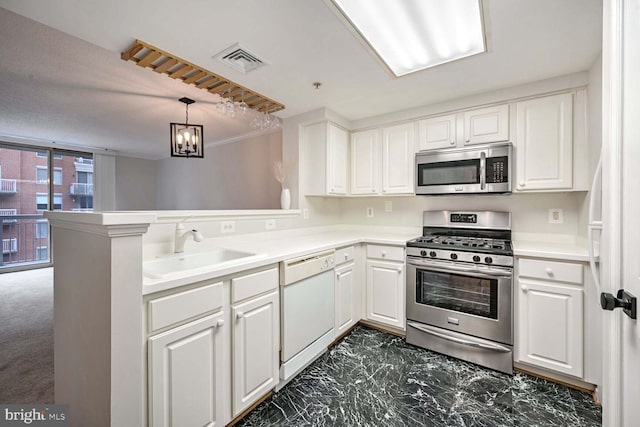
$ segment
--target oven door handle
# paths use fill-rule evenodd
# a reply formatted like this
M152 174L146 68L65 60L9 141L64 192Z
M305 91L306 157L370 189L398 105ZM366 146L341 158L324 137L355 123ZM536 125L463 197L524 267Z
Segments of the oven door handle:
M498 352L503 352L505 353L513 351L509 348L498 344L490 344L482 342L478 342L455 337L438 332L431 329L423 325L412 322L407 322L408 326L410 326L428 334L441 338L445 340L469 346L479 348L485 349Z
M411 259L407 259L407 264L420 267L425 267L431 270L446 273L454 271L455 272L460 272L472 274L488 278L502 277L511 278L513 275L512 271L493 269L489 272L481 271L477 269L461 267L456 265L451 265L443 266L435 265L430 261L426 261Z

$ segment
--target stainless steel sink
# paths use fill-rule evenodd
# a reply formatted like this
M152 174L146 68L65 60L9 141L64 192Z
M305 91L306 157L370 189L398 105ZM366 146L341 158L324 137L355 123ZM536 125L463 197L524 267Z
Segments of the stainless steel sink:
M244 260L245 258L258 256L257 254L246 252L224 249L223 248L210 251L187 254L182 253L160 256L148 261L143 262L143 274L149 278L158 279L164 278L173 274L195 272L218 266L236 261Z

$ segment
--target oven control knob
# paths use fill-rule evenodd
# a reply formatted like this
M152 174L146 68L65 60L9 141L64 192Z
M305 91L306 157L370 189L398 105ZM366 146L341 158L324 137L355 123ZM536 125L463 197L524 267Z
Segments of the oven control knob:
M476 255L474 256L473 257L473 261L476 262L480 262L481 260L480 256Z
M456 260L458 257L458 255L454 253L453 252L450 256L450 257L452 260Z
M420 255L424 257L425 256L427 256L427 252L425 250L421 250L420 253Z
M433 258L437 256L435 255L437 255L435 251L430 251L429 254L429 256Z
M493 259L490 257L485 257L485 260L484 260L486 264L491 264L493 263Z

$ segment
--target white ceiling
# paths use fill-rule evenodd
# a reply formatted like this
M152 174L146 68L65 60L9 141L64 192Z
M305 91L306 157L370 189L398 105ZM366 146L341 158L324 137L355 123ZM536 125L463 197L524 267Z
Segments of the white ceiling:
M190 121L205 125L205 142L223 141L251 132L249 116L243 120L224 117L214 109L219 97L121 60L119 54L137 38L230 79L284 104L287 108L276 115L284 118L325 106L352 121L588 69L601 51L602 0L484 0L489 52L402 77L393 79L323 0L135 0L55 0L0 0L0 133L117 150L123 154L151 158L166 157L168 150L168 123L183 120L185 106L176 100L184 95L199 101L190 108ZM214 60L211 56L237 42L270 64L246 76ZM318 91L312 87L315 80L323 83Z

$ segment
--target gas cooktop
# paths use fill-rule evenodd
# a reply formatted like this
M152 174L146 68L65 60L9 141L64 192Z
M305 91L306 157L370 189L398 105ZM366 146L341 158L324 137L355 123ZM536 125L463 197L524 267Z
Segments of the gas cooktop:
M425 211L423 215L423 235L407 242L407 256L412 257L426 258L443 261L472 263L476 264L509 266L513 266L513 251L511 243L510 212L492 212L488 211L476 212Z
M428 236L422 236L407 242L407 247L415 247L431 249L440 249L464 251L472 251L486 253L493 253L507 255L512 255L512 248L510 240L489 238L462 236L453 236L432 235Z

